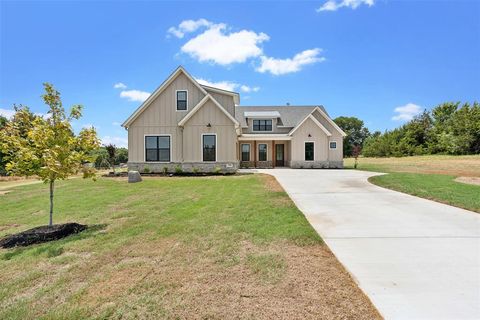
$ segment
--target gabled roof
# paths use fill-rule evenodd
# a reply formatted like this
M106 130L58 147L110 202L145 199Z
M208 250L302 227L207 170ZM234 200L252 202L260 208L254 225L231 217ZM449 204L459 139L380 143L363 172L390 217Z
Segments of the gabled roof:
M282 105L284 106L236 106L235 111L236 109L235 115L237 119L240 123L242 127L247 127L245 112L278 112L284 127L293 128L312 112L318 106L288 106Z
M332 134L311 114L310 114L302 120L295 128L290 131L288 135L291 136L296 130L302 126L304 122L308 119L312 120L329 138Z
M127 128L162 92L181 74L184 74L200 91L206 95L208 94L206 90L181 66L179 66L151 95L140 105L140 107L136 109L134 113L121 125L126 128Z
M239 93L222 89L205 85L201 84L199 85L208 91L210 91L222 94L226 94L232 96L234 100L234 104L238 105L239 103L240 105L240 97Z
M183 118L182 118L178 124L180 126L184 126L193 115L197 112L210 100L214 103L214 105L220 109L237 127L240 125L238 121L227 111L209 94L207 94L187 115Z

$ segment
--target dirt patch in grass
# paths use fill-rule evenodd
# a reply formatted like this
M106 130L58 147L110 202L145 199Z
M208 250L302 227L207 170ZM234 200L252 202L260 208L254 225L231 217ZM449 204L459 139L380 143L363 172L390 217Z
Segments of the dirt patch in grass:
M258 174L262 179L264 183L266 189L270 191L277 192L284 192L284 190L283 188L278 182L274 176L266 174Z
M459 177L455 179L455 181L468 184L476 185L480 185L480 177Z

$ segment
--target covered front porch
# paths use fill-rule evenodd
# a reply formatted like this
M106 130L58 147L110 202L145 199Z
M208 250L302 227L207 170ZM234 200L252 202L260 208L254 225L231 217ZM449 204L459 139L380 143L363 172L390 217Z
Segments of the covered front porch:
M267 168L290 167L291 155L291 137L284 134L266 134L262 135L256 134L245 134L239 137L238 150L238 157L240 164L240 168Z

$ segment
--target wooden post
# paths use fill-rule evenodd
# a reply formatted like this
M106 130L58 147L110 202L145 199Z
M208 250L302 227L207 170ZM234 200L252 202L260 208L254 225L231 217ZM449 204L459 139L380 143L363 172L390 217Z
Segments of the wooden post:
M272 140L272 168L275 168L276 154L275 146L275 142L276 141Z

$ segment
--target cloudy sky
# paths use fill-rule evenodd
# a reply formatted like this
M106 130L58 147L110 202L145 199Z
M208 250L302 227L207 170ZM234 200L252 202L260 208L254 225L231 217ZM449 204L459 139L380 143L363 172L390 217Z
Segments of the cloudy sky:
M112 142L120 146L126 146L126 131L119 126L178 65L183 65L199 82L240 92L242 105L301 105L323 104L333 118L341 115L361 117L371 130L384 130L398 126L423 110L445 101L467 101L480 100L480 1L418 1L330 0L299 2L162 2L96 1L80 2L0 1L0 114L10 116L13 103L27 105L35 112L42 113L47 111L40 98L43 82L52 82L62 94L65 106L79 103L85 106L84 118L73 124L77 130L85 126L95 126L104 143Z

